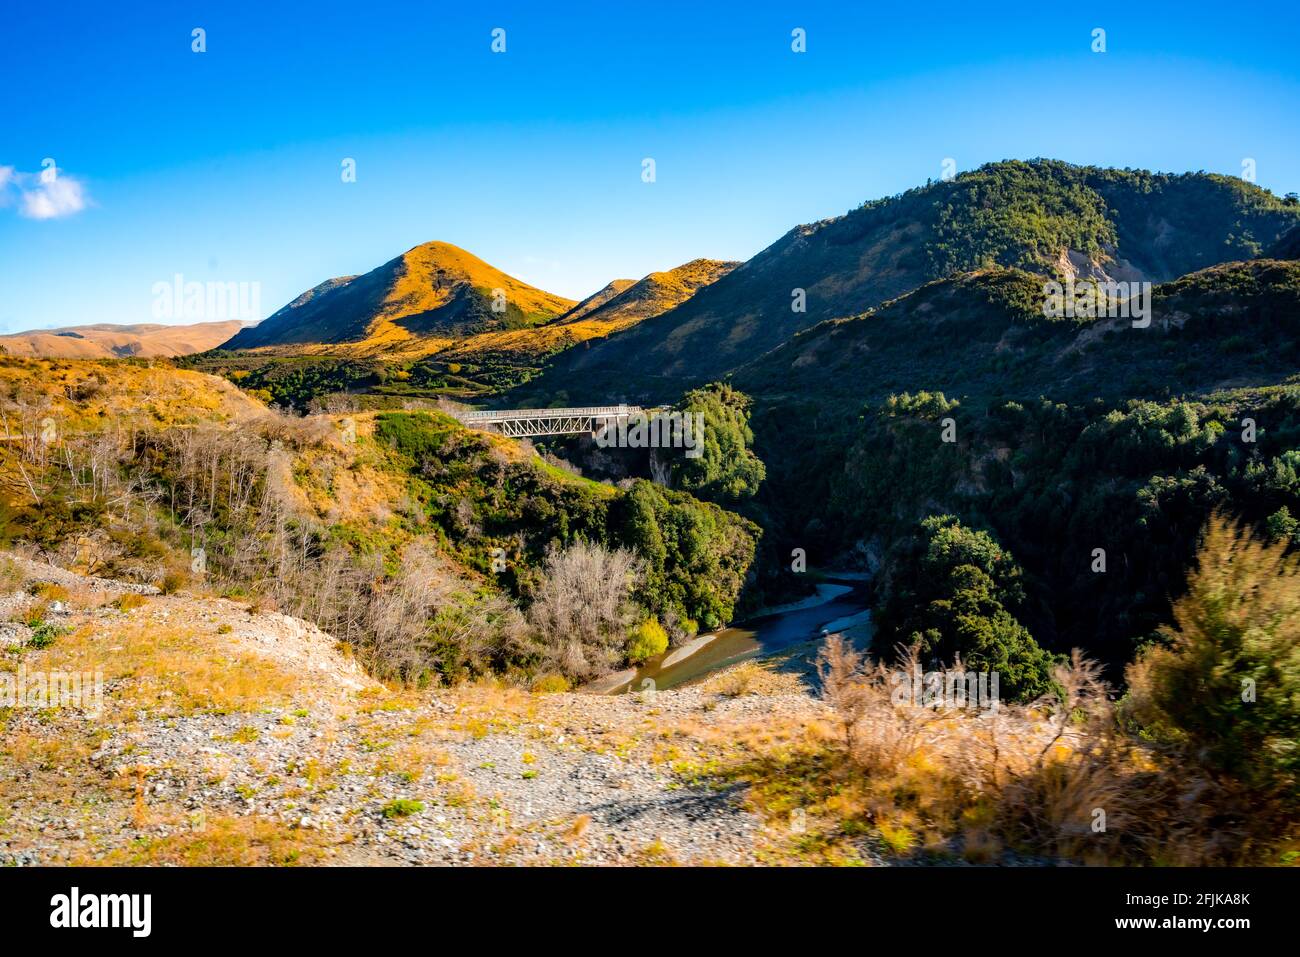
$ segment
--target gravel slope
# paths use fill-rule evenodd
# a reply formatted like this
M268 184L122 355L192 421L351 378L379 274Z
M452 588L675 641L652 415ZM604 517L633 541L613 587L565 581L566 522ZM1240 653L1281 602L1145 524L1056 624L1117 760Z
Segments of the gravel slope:
M643 695L532 694L511 688L483 686L411 694L378 686L326 633L286 615L254 613L236 602L185 595L144 595L138 607L113 606L127 588L9 557L10 583L0 602L8 646L0 651L0 669L14 677L90 663L104 672L105 697L97 715L89 707L0 708L0 865L77 863L620 864L763 862L790 837L784 828L770 828L747 806L744 786L719 779L711 770L735 742L822 720L823 707L789 680L759 693L704 687ZM60 634L46 650L25 646L33 631L23 620L37 607Z

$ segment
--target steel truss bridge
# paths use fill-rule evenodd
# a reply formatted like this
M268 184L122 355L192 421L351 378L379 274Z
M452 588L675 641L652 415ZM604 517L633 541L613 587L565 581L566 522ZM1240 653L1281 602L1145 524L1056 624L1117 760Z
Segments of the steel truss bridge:
M641 407L623 404L615 406L540 409L493 410L464 411L453 414L466 427L496 431L511 437L528 437L567 434L588 434L595 435L620 419L643 415L644 411Z

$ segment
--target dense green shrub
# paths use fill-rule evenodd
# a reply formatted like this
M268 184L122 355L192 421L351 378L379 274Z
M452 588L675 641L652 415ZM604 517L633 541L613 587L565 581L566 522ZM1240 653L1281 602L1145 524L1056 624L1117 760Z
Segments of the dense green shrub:
M729 621L753 561L760 529L752 523L711 503L701 502L688 495L638 480L611 507L611 533L615 540L633 549L646 563L646 578L637 596L644 606L666 623L670 618L698 620L705 629L714 629Z
M750 398L724 383L714 383L687 393L676 408L684 414L702 416L704 430L702 454L694 458L675 456L673 460L674 485L705 499L725 503L753 498L766 475L764 464L751 450L754 437L749 425Z
M1050 690L1053 659L1037 643L1013 613L1024 601L1021 570L1010 554L986 532L965 527L953 516L945 515L924 519L917 535L902 545L893 557L876 639L877 648L888 654L897 645L917 645L923 661L950 664L959 657L964 666L972 670L998 672L1001 694L1018 701L1031 700Z
M1130 693L1126 703L1129 714L1157 742L1178 749L1187 760L1246 785L1262 800L1273 798L1294 804L1300 801L1300 558L1289 552L1285 544L1260 542L1219 516L1208 523L1186 594L1173 605L1173 624L1161 629L1159 642L1147 648L1128 670Z

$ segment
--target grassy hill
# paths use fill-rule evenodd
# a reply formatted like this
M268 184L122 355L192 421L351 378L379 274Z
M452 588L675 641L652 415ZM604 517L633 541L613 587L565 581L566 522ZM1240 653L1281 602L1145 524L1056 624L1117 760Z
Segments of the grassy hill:
M671 270L651 273L637 282L629 284L602 302L580 312L579 307L560 319L560 326L570 326L580 322L598 324L597 335L606 335L631 326L642 320L662 314L688 300L702 288L725 276L741 263L697 259Z
M608 302L634 284L635 280L625 279L615 279L599 290L579 302L561 317L561 321L571 322L579 319Z
M471 400L526 382L539 370L546 359L568 349L605 337L675 307L738 264L699 259L667 271L653 273L638 281L615 280L564 313L541 325L508 326L480 331L445 329L418 338L395 340L371 337L360 343L271 347L231 352L248 339L235 339L213 354L192 360L195 368L224 375L278 403L303 408L313 398L335 392L364 392L375 405L439 395ZM314 289L285 309L305 308L317 297ZM333 289L352 280L337 280Z
M401 347L419 339L461 337L478 332L536 326L554 319L574 305L572 301L544 292L505 274L462 249L444 242L431 242L416 247L364 275L330 280L308 291L252 329L242 331L223 346L233 350L274 346L345 345L349 354L367 354Z
M1039 275L1164 282L1215 264L1258 256L1300 221L1300 208L1242 180L1202 173L1176 175L1075 166L1051 160L996 162L946 182L933 182L894 197L869 202L847 215L797 228L677 308L583 349L560 356L524 393L531 401L565 391L570 401L668 399L686 387L734 370L822 320L859 314L945 276L988 268L1013 268ZM796 290L804 290L806 311L792 310Z

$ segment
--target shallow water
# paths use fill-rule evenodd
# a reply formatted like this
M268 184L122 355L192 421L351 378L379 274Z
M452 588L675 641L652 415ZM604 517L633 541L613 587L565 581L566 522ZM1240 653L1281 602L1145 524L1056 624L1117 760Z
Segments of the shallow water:
M642 690L644 682L652 680L656 689L662 690L697 680L718 669L746 659L776 652L816 636L829 624L844 626L842 620L862 615L868 608L862 581L828 579L828 583L849 586L850 590L820 605L763 616L722 629L698 651L680 660L682 648L673 649L646 662L629 681L609 693L622 693Z

